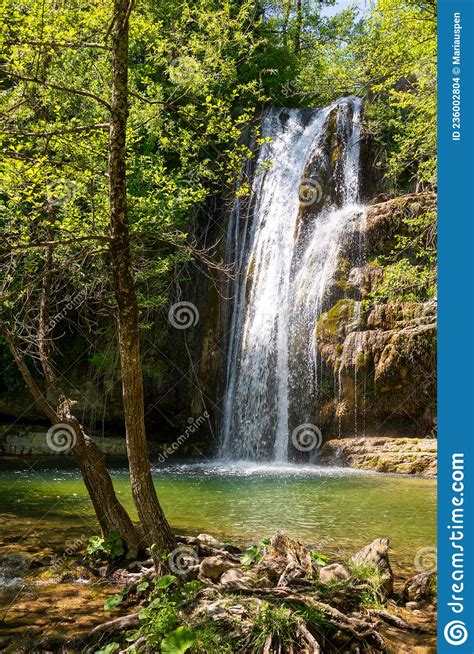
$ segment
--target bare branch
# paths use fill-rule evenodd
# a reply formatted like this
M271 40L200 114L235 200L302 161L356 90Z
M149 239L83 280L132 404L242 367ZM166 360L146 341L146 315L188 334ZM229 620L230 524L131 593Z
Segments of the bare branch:
M58 423L58 417L56 412L50 404L40 389L33 377L24 359L16 345L15 340L13 336L4 323L0 321L0 332L4 338L22 376L24 381L33 397L37 405L50 420L54 423Z

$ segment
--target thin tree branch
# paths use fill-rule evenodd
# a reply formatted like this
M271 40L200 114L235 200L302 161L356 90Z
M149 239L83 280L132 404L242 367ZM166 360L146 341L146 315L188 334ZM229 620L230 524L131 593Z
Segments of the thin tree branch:
M4 338L22 376L24 381L37 405L50 420L54 424L58 422L58 416L56 412L49 403L37 384L25 362L24 358L17 347L13 336L4 323L0 320L0 332Z
M87 131L96 130L108 130L111 124L107 123L97 123L99 124L94 124L74 127L61 130L58 130L47 132L32 131L30 132L18 130L11 131L1 130L1 133L8 135L15 135L31 137L49 137Z
M21 45L45 46L50 47L79 48L96 48L111 51L110 47L104 44L93 42L79 42L67 41L59 42L53 41L29 40L23 41L17 40L10 40L8 41L4 41L4 44L9 46L16 45L23 46Z
M9 70L2 68L0 72L7 76L9 76L22 81L34 83L53 89L93 99L103 105L110 111L111 107L107 101L91 92L55 84L33 77L24 76Z
M36 248L44 248L75 244L75 243L87 241L99 241L110 242L111 237L106 235L92 235L88 236L78 237L67 239L38 242L34 243L18 244L0 248L0 253L6 253L14 251L31 249Z

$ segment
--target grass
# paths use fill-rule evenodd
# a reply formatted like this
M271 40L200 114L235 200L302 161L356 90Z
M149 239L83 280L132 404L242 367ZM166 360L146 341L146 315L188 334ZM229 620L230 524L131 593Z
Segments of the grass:
M360 565L349 562L348 566L353 578L366 585L361 589L359 595L360 603L367 608L384 608L383 598L380 593L380 589L383 584L382 576L380 570L369 565Z
M268 639L271 638L273 644L277 645L284 651L292 645L297 644L295 639L297 624L297 620L291 609L284 605L277 607L271 607L268 603L264 602L261 609L256 618L251 642L251 646L254 651L262 651Z

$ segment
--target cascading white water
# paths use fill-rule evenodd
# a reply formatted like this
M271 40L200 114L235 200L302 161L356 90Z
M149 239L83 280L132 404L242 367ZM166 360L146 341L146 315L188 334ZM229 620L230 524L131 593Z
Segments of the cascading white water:
M325 293L334 275L343 235L354 228L363 211L357 204L359 189L360 127L361 101L349 96L321 110L267 110L262 122L262 136L265 140L261 148L249 200L244 210L237 198L231 217L227 238L227 259L236 262L237 273L234 285L230 326L226 388L224 399L220 454L223 458L288 461L289 435L296 426L313 421L318 383L317 357L314 348L314 331L323 307Z

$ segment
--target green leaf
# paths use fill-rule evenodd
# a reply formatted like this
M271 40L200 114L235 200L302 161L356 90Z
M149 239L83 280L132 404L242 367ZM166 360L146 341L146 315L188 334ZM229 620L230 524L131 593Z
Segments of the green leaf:
M145 581L141 583L137 586L137 591L141 592L142 591L146 590L149 586L149 583L146 581Z
M108 598L104 604L104 610L107 611L111 610L116 607L120 605L124 598L122 594L116 594Z
M165 575L155 580L154 579L155 587L158 588L162 589L166 589L169 587L174 583L177 581L177 577L173 575Z
M136 632L125 638L127 639L124 639L128 642L134 642L140 638L141 636L142 635L140 630Z
M315 551L312 551L310 554L313 561L316 565L325 565L330 561L329 557L325 555Z
M194 632L183 626L180 626L164 638L161 645L162 654L183 654L194 644L196 637Z
M249 566L258 560L260 553L260 546L255 545L246 549L244 553L240 558L240 561L243 566Z
M95 654L112 654L117 651L120 647L120 646L117 642L113 642L108 644L104 647L99 650L96 650Z

